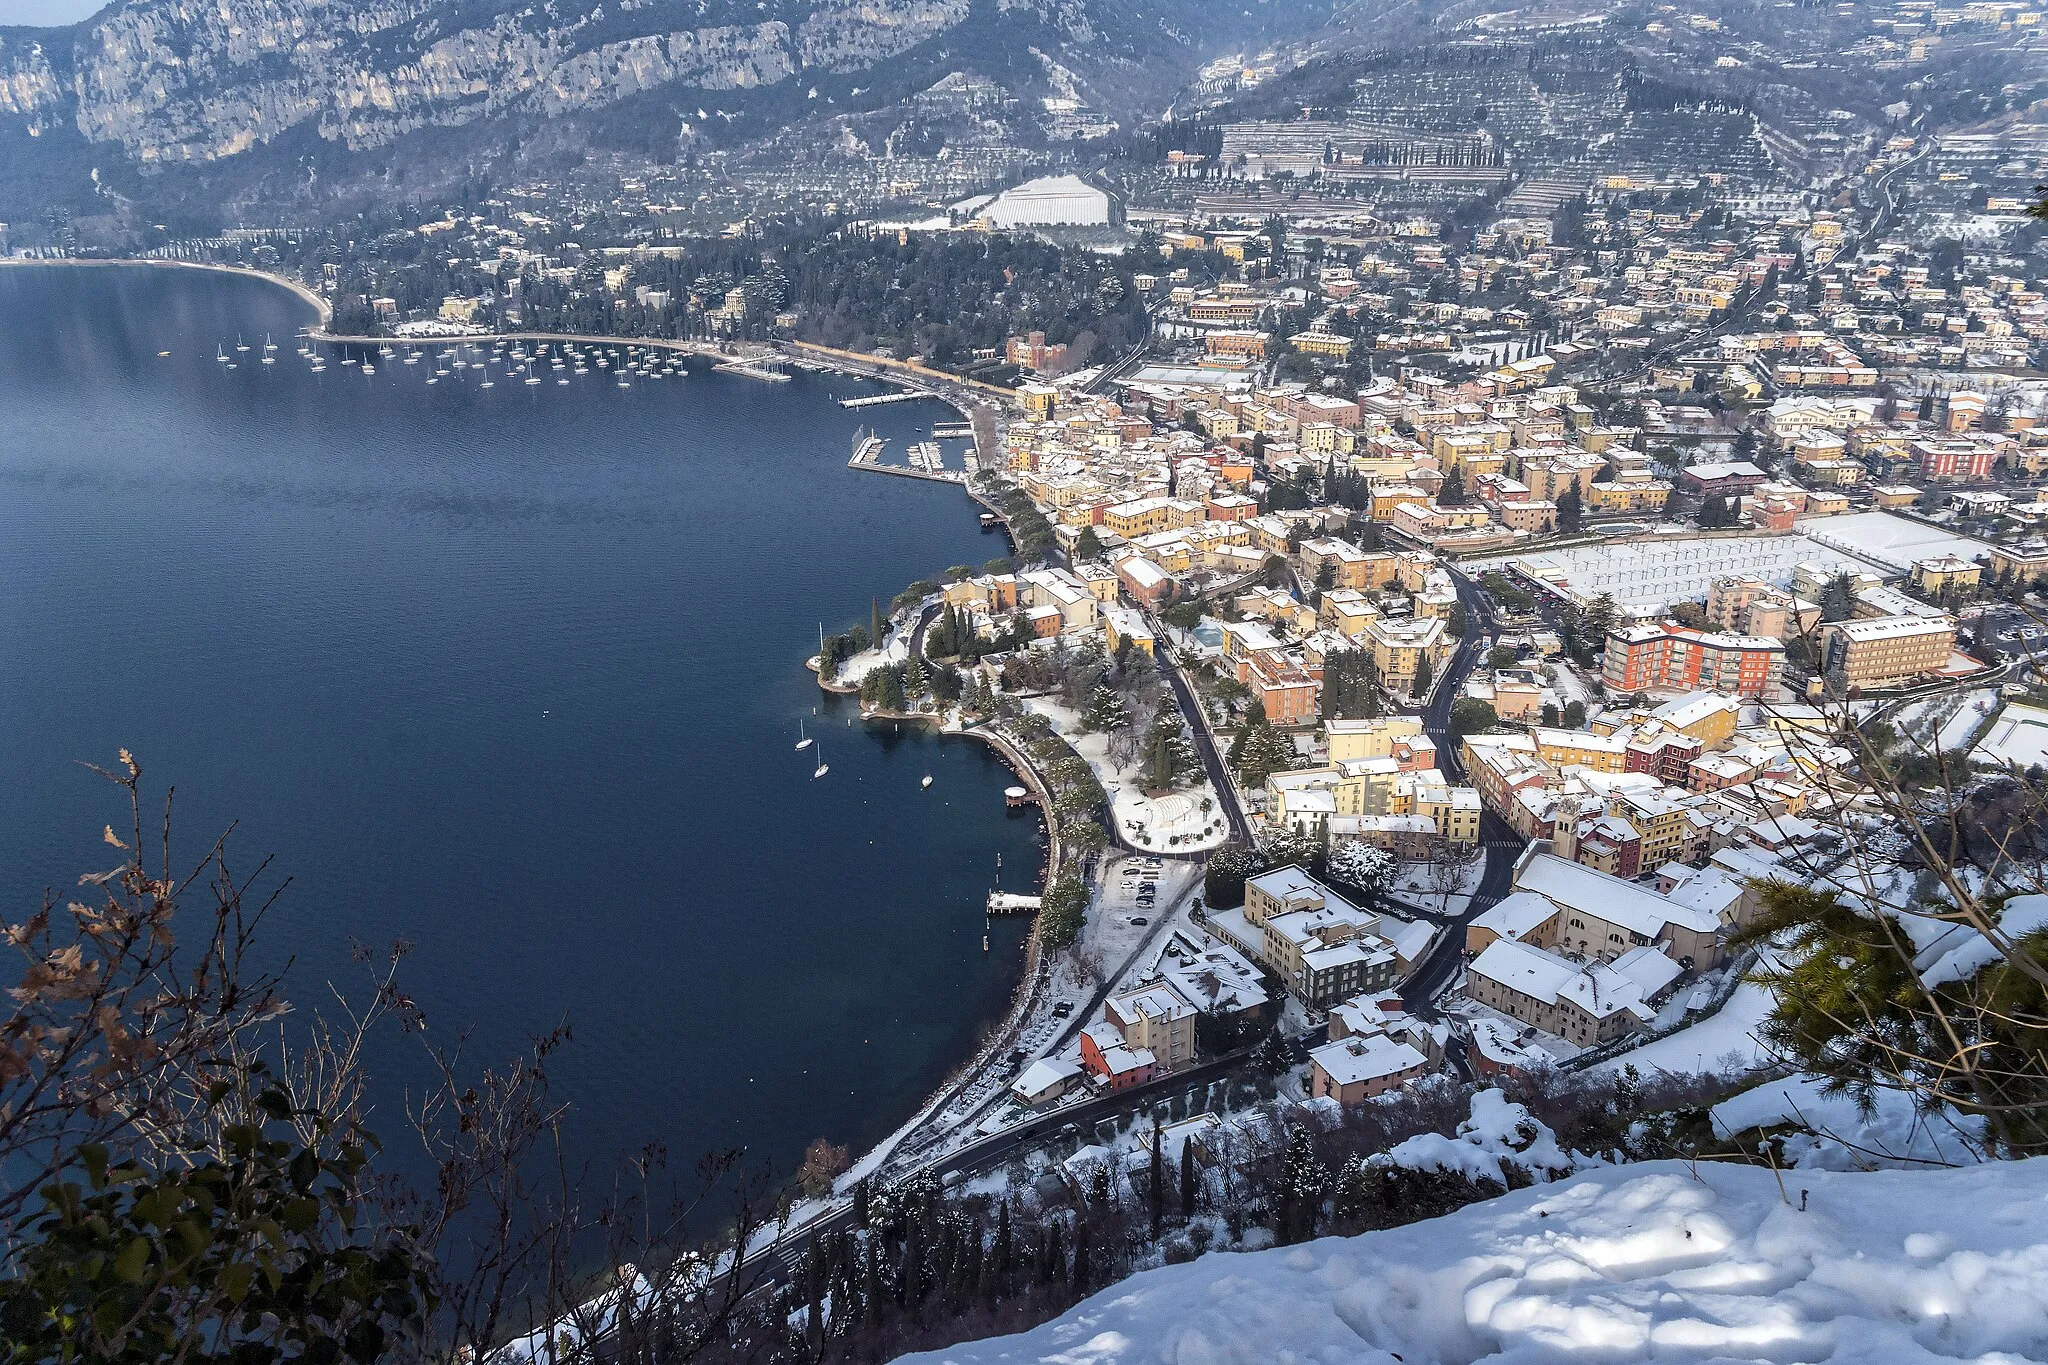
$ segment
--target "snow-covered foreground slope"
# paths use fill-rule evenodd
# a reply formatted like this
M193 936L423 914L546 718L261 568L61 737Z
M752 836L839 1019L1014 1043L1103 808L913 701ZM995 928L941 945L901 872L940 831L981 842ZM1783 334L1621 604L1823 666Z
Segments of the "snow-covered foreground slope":
M1297 1362L1423 1365L1481 1362L1866 1362L1877 1365L1956 1360L2001 1365L2048 1358L2048 1159L1946 1170L1787 1173L1784 1190L1768 1168L1670 1162L1602 1168L1399 1229L1250 1254L1219 1254L1137 1275L1032 1332L908 1358L928 1363L1045 1362L1049 1365L1289 1365Z

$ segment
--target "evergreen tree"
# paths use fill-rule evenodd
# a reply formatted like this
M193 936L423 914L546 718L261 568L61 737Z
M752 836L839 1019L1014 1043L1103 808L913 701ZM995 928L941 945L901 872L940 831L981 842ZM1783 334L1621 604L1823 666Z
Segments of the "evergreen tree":
M1055 1214L1047 1231L1043 1265L1039 1278L1042 1285L1062 1285L1067 1279L1067 1259L1064 1241L1064 1220Z
M1151 1148L1151 1166L1149 1178L1149 1189L1150 1239L1157 1243L1161 1234L1164 1212L1163 1176L1160 1128L1155 1115L1152 1129Z
M882 1320L884 1289L879 1265L880 1249L879 1239L871 1238L866 1241L862 1272L862 1326L871 1333L879 1328Z
M1184 1219L1192 1217L1196 1211L1197 1183L1191 1138L1184 1138L1180 1156L1180 1213Z
M1014 1255L1013 1235L1007 1199L1000 1204L999 1220L991 1259L995 1294L998 1299L1010 1298L1013 1285Z
M1563 491L1557 499L1557 525L1561 532L1575 532L1581 529L1583 521L1583 505L1578 485L1575 479Z
M1426 654L1418 662L1413 695L1419 698L1427 696L1434 679L1434 669Z
M869 636L878 649L886 642L879 612L878 599L871 596L871 609L869 629Z
M1102 733L1120 729L1129 724L1130 718L1127 706L1119 693L1107 685L1098 684L1092 692L1081 716L1082 726L1088 731Z
M1085 1295L1089 1290L1092 1279L1092 1228L1088 1218L1085 1214L1077 1218L1074 1236L1074 1243L1071 1268L1071 1289L1076 1296Z
M852 1211L854 1224L862 1228L868 1227L870 1211L870 1181L864 1177L855 1186Z
M1327 1185L1328 1174L1315 1150L1312 1133L1305 1125L1293 1129L1281 1169L1278 1208L1280 1225L1275 1231L1282 1245L1313 1239L1322 1198Z
M920 1212L912 1212L906 1219L898 1282L902 1307L915 1318L918 1314L927 1291L924 1239L924 1215Z

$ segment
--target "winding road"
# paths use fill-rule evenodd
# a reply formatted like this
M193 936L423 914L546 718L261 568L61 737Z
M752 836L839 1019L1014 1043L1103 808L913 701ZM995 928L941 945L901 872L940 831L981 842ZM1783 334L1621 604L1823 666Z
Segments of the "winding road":
M1433 1013L1433 1001L1463 964L1465 925L1503 898L1511 888L1514 865L1526 842L1500 817L1488 808L1481 813L1480 836L1485 866L1479 886L1462 913L1446 921L1446 928L1399 992L1406 1008L1420 1017ZM1491 603L1481 588L1463 574L1451 569L1454 585L1466 614L1466 631L1458 650L1440 678L1422 714L1425 733L1436 743L1439 767L1453 780L1464 781L1465 774L1450 723L1451 709L1471 673L1491 647L1495 636Z

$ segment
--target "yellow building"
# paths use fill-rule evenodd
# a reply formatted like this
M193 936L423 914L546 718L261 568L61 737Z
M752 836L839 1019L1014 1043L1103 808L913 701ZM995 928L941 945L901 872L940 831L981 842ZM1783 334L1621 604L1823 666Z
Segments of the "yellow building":
M1552 764L1560 766L1581 765L1603 773L1619 773L1626 769L1626 745L1612 738L1582 732L1539 727L1531 731L1536 744L1537 755Z
M1821 628L1823 674L1851 689L1881 687L1939 672L1946 667L1954 642L1954 621L1945 615L1935 616L1890 616L1828 623Z
M1352 760L1389 757L1396 741L1416 738L1424 732L1420 720L1412 717L1387 717L1359 720L1332 720L1326 723L1331 763L1341 763Z
M1052 418L1057 406L1058 391L1050 386L1038 385L1024 385L1020 390L1026 416L1032 421L1044 421Z
M1669 482L1653 478L1589 483L1586 496L1587 505L1592 510L1605 513L1634 513L1662 511L1673 488Z
M1923 591L1936 596L1948 591L1973 591L1979 586L1982 570L1976 563L1953 556L1944 556L1916 562L1912 567L1911 580L1913 585Z
M1354 346L1353 340L1348 337L1312 329L1289 338L1290 344L1301 353L1338 359L1348 359Z

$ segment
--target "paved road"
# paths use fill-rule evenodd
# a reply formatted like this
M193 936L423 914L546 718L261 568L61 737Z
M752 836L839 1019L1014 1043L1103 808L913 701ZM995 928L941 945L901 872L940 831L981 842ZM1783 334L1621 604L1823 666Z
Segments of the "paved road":
M1251 831L1224 763L1204 721L1198 700L1177 663L1163 657L1158 660L1159 671L1173 691L1192 732L1195 745L1229 824L1233 840L1248 847L1253 841ZM1156 633L1159 628L1155 621L1153 627Z
M1409 1011L1424 1016L1432 1012L1434 999L1463 963L1464 925L1509 893L1514 864L1526 842L1493 811L1482 812L1480 831L1485 868L1478 887L1463 913L1448 920L1447 928L1399 992ZM1468 677L1491 647L1495 632L1491 602L1475 582L1453 570L1453 581L1466 613L1466 634L1424 712L1424 730L1437 745L1439 768L1456 781L1466 776L1450 726L1450 710Z

